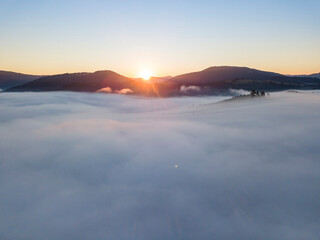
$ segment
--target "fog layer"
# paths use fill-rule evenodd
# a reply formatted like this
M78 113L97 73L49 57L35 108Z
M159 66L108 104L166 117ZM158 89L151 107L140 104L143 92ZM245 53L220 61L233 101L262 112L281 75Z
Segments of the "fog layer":
M103 239L114 240L134 239L143 240L181 239L185 240L214 239L317 239L320 235L320 147L320 95L309 92L293 92L275 93L265 97L237 101L217 102L226 98L206 97L156 99L108 94L91 94L62 92L54 93L0 93L0 240L32 240L36 239L59 240Z

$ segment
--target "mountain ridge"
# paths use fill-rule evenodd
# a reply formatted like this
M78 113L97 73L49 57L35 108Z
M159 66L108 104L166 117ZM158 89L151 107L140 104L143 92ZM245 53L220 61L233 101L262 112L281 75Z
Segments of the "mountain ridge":
M143 81L140 79L126 77L110 70L102 70L91 73L70 73L48 76L46 76L10 89L7 91L69 91L92 92L98 92L103 89L110 93L127 93L146 96L163 96L186 95L197 95L212 94L225 91L231 88L248 90L255 89L266 90L271 91L275 90L298 89L309 89L320 88L320 80L316 78L306 77L287 76L282 74L254 69L246 67L224 66L213 66L197 72L193 72L180 75L173 77L161 78L153 77L153 80L147 81Z
M306 77L319 78L320 80L320 72L318 73L309 74L303 75L305 74L299 75L287 75L289 76L302 77Z
M34 75L19 73L11 71L8 71L0 70L0 88L4 89L27 83L28 82L29 82L42 77L41 75Z

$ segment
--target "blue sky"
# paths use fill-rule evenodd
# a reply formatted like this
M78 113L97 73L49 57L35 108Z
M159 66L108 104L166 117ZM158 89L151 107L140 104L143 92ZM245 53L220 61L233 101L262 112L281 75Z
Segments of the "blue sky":
M127 76L137 76L141 70L147 69L157 75L173 75L198 70L215 65L229 65L246 66L284 73L311 73L320 71L320 1L302 0L237 1L233 0L225 1L105 1L94 0L90 1L50 1L32 0L28 1L10 0L0 0L0 25L1 29L0 48L0 69L39 74L52 74L66 72L91 71L106 69L111 69Z

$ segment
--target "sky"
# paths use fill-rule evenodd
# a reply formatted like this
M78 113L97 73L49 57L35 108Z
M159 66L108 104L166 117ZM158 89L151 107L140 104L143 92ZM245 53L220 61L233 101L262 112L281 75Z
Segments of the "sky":
M0 227L0 239L17 240L35 239L58 240L126 240L130 239L149 240L177 239L190 240L224 239L229 240L237 239L288 240L296 239L311 240L318 239L320 234L320 187L320 151L319 146L320 134L320 92L309 91L305 93L284 92L272 93L269 97L214 104L222 98L216 97L170 98L144 98L133 96L63 92L29 93L0 93L0 112L6 112L0 116Z
M301 74L320 72L320 0L242 0L193 0L131 1L71 0L67 1L57 0L0 0L0 69L35 74L55 74L69 72L90 72L107 69L131 77L137 77L141 71L146 70L158 76L176 75L188 72L197 71L213 66L229 65L234 66L245 66L287 74Z

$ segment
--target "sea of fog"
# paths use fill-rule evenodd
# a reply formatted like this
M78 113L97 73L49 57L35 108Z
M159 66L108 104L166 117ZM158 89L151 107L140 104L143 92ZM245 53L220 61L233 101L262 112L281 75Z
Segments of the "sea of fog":
M39 93L0 93L0 240L32 240L36 239L57 240L190 240L215 239L264 240L320 239L320 95L318 91L274 92L270 96L224 101L227 97L193 97L161 99L116 95L61 92Z

